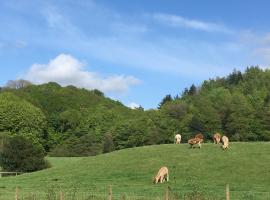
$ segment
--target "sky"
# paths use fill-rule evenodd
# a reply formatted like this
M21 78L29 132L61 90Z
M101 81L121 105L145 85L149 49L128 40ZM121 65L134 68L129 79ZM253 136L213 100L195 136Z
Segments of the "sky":
M37 84L46 83L52 81L57 82L63 86L72 85L90 90L98 89L104 92L106 96L119 101L130 107L136 107L140 105L146 109L155 108L168 93L173 96L180 95L184 89L190 87L193 83L198 86L205 80L228 75L235 69L244 71L247 66L258 65L263 68L268 68L270 64L270 2L266 0L228 0L224 1L208 0L201 1L195 0L136 0L132 1L120 0L14 0L5 1L0 0L0 86L4 86L8 80L25 79Z

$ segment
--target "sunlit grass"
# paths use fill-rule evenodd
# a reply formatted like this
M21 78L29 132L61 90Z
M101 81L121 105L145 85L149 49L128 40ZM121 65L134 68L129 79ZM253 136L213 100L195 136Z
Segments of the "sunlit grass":
M95 157L77 158L48 158L52 165L52 168L37 172L22 175L15 177L0 178L0 198L13 197L16 186L20 188L21 193L46 193L52 188L57 191L61 190L65 193L89 194L106 196L108 192L108 187L112 185L113 194L118 197L125 195L132 196L157 197L163 197L165 188L168 186L171 194L179 195L188 191L200 191L206 194L212 194L218 197L224 197L225 185L229 183L232 194L237 191L239 195L241 191L266 192L270 192L270 143L231 143L229 150L223 151L218 145L210 144L203 144L202 148L190 149L187 144L175 145L164 145L148 146L123 150L101 155ZM169 183L153 185L152 178L161 166L165 166L169 167L170 179Z

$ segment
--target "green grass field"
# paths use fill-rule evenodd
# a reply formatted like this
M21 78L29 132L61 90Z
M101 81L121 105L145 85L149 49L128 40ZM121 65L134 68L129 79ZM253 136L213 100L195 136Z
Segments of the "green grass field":
M25 199L42 199L41 196L47 195L47 199L55 194L59 194L60 189L64 192L66 199L75 199L74 196L78 197L77 199L98 199L98 196L102 196L107 197L108 187L112 185L114 199L154 199L163 198L165 189L168 187L171 198L197 192L206 197L213 197L210 199L224 199L225 195L225 184L230 184L231 199L270 199L270 143L265 143L257 142L255 143L230 143L230 150L224 151L217 145L211 144L203 144L202 149L190 149L187 144L175 145L162 145L148 146L117 151L93 157L79 158L48 158L52 165L50 169L43 170L38 172L25 174L15 177L5 177L0 179L0 200L14 199L15 186L19 187L20 194L24 195ZM154 185L152 182L152 178L161 166L168 166L171 180L167 183Z

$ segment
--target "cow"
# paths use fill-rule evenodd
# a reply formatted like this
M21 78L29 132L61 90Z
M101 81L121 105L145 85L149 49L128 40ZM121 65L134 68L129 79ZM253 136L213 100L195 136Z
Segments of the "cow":
M181 135L180 134L176 134L175 137L174 143L176 144L180 144L181 140Z
M204 138L203 134L199 133L200 134L196 134L195 137L196 138L202 139L201 140L202 143L204 139Z
M213 136L214 145L215 144L219 144L221 139L221 135L219 133L215 133Z
M154 177L153 182L153 183L157 184L158 182L162 183L166 180L167 181L169 181L169 173L168 168L164 166L165 167L161 167L158 172L156 176Z
M223 150L228 149L229 144L229 140L227 136L223 136L222 138L223 146L222 145Z
M194 145L198 144L199 148L201 148L201 144L203 141L203 139L197 138L193 138L188 140L188 144L190 144L190 148L193 148Z

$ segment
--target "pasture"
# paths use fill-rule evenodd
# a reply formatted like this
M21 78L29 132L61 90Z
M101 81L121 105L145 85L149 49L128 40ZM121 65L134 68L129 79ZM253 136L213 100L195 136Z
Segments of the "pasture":
M58 195L60 190L64 192L67 199L107 199L108 187L112 186L114 199L163 199L165 188L169 188L170 195L171 199L180 199L184 194L199 193L202 197L213 199L225 199L225 184L230 184L231 199L270 199L270 142L255 142L253 143L230 143L229 149L224 151L218 145L207 143L202 145L201 149L195 148L191 150L187 144L175 144L157 145L126 149L93 157L75 158L48 158L52 165L52 168L37 172L25 174L15 177L5 177L0 179L0 200L14 199L15 188L18 187L21 195L25 197L24 199L40 199L44 198L50 199L49 195ZM162 184L153 184L152 179L162 165L169 167L170 181Z

